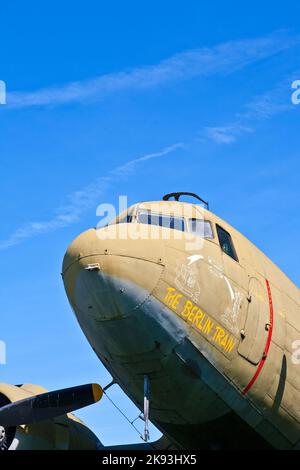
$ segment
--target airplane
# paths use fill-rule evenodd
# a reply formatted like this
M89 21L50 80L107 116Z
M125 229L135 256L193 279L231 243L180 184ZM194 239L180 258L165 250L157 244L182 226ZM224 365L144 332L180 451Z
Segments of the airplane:
M62 276L67 296L79 324L94 351L113 379L140 410L145 422L145 442L136 448L177 449L300 449L300 376L298 369L300 362L300 293L298 287L265 255L238 231L209 210L208 203L194 193L176 192L164 196L162 201L141 202L129 207L105 226L92 228L79 235L68 247L63 261ZM93 383L60 392L47 392L38 386L1 384L0 391L0 446L7 448L91 448L100 450L104 447L94 434L70 413L76 409L98 401L105 390ZM164 437L155 443L148 443L148 417ZM196 203L182 202L181 197L196 197ZM124 444L121 448L134 448Z

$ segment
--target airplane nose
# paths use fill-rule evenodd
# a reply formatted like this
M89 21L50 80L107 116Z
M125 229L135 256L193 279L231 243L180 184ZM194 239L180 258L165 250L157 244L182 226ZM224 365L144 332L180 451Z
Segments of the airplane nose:
M115 233L110 233L110 227L105 227L105 232L107 236L105 239L99 237L96 229L91 229L78 236L68 248L64 258L62 272L65 288L70 302L78 317L88 316L98 323L109 320L126 317L149 297L153 291L161 276L164 268L164 246L157 240L134 240L117 238Z

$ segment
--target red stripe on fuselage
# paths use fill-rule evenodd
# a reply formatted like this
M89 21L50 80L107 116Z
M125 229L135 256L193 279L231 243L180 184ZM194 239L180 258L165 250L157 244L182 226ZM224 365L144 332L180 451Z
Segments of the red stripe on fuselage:
M274 313L274 308L271 289L269 281L266 278L266 282L267 288L269 301L270 313L270 318L268 336L263 356L254 375L251 380L241 393L245 395L251 388L257 379L265 363L271 343L272 335L273 331Z

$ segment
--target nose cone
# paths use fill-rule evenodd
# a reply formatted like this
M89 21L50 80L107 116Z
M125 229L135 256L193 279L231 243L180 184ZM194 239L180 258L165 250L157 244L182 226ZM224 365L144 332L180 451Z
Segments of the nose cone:
M111 334L116 337L112 330L116 328L120 330L118 334L118 349L120 353L122 340L120 334L123 327L130 325L132 315L148 298L155 288L162 274L164 267L164 247L160 241L121 239L108 227L102 230L100 237L95 229L88 230L75 239L68 248L63 263L63 278L66 291L71 305L82 327L89 339L98 335L107 336ZM136 331L143 326L136 322L132 326ZM122 323L118 321L128 319Z
M124 256L129 258L138 259L161 265L164 265L165 255L165 248L163 242L157 239L139 239L137 231L136 238L132 229L129 237L124 231L120 233L116 230L116 226L109 226L101 229L89 229L81 234L71 243L66 252L63 262L62 272L63 276L73 264L79 262L81 267L86 267L91 261L95 261L100 256Z

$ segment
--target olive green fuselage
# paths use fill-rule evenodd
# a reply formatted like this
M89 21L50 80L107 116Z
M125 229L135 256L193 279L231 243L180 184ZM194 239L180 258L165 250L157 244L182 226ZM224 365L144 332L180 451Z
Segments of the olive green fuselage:
M299 290L272 262L242 235L209 211L204 211L204 218L210 221L214 237L202 239L198 248L196 235L182 232L179 238L177 231L162 227L152 227L151 237L141 237L139 231L140 223L113 224L101 229L92 229L80 235L69 247L64 260L63 275L67 295L81 327L99 358L128 396L143 410L143 386L144 374L150 378L150 418L176 446L187 448L213 448L256 447L297 448L300 428L299 367L293 355L295 343L300 337L300 301ZM234 259L221 249L217 233L217 225L230 233L238 258ZM168 214L169 202L160 202L161 213ZM127 226L131 228L130 236L123 236ZM182 204L178 202L174 206L182 210Z

